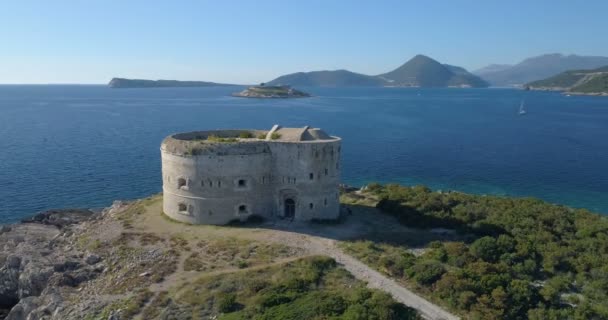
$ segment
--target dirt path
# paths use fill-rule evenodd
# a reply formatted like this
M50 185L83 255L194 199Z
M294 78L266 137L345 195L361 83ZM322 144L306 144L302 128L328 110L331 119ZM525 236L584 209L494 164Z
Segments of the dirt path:
M460 318L451 314L420 296L398 284L398 283L379 273L353 257L346 254L336 247L335 243L327 246L322 250L324 254L333 258L358 279L368 283L368 287L379 289L391 294L396 300L419 311L424 318L429 319L455 320Z
M368 287L378 289L386 292L390 294L398 301L417 310L423 318L435 320L456 320L460 318L446 311L440 307L402 286L395 281L380 273L358 260L342 251L337 245L336 240L329 239L321 237L306 235L297 232L281 231L276 231L267 238L272 240L303 248L312 254L325 255L333 258L356 278L367 283Z
M376 208L362 208L353 210L353 216L338 226L315 225L280 222L269 223L258 228L236 228L205 226L192 226L180 224L169 223L160 216L160 201L148 207L148 213L144 222L146 231L157 233L179 233L186 236L194 236L205 234L212 237L217 236L233 236L255 240L269 241L303 249L307 254L318 255L325 255L333 258L358 279L367 282L369 287L382 290L390 294L398 301L419 311L425 319L454 320L459 318L411 291L344 252L337 245L337 241L349 239L381 230L383 234L397 233L402 238L408 235L413 238L428 236L417 231L403 227L391 217L377 214ZM175 286L175 282L191 281L194 275L201 275L197 273L192 273L187 275L183 274L174 275L172 281L167 282ZM277 263L283 263L300 257L295 257L278 260ZM166 289L165 283L153 289ZM219 272L233 272L236 270L224 270Z

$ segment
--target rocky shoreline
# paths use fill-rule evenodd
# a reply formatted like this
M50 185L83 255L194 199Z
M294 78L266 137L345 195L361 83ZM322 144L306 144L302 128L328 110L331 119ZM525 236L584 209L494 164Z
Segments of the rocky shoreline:
M99 255L80 248L75 244L77 229L86 222L97 220L117 207L111 207L100 213L85 209L50 210L25 219L20 223L0 226L0 263L0 319L14 320L27 319L51 319L70 318L63 315L62 310L65 311L64 296L65 291L75 290L82 283L95 278L106 270L106 266Z

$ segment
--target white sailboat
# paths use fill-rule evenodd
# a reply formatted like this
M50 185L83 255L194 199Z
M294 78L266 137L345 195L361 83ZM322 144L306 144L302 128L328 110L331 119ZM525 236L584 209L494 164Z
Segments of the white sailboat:
M521 102L518 114L521 115L525 115L527 113L524 107L525 105L525 103L522 99L522 102Z

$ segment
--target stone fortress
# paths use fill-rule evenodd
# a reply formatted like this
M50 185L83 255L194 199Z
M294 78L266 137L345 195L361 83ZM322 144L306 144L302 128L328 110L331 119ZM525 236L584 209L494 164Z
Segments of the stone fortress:
M276 125L270 130L224 130L202 131L174 134L164 139L161 146L163 189L163 209L165 214L178 221L195 224L210 224L221 225L238 220L243 222L254 215L268 219L284 219L300 221L338 219L340 210L339 197L341 138L330 136L320 129L307 127L299 128L284 128Z

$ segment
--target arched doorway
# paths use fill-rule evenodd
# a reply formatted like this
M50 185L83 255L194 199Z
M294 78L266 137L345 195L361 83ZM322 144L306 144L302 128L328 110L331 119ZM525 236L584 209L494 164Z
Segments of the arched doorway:
M289 198L286 198L284 202L284 217L289 219L293 219L295 215L295 202L293 199Z

